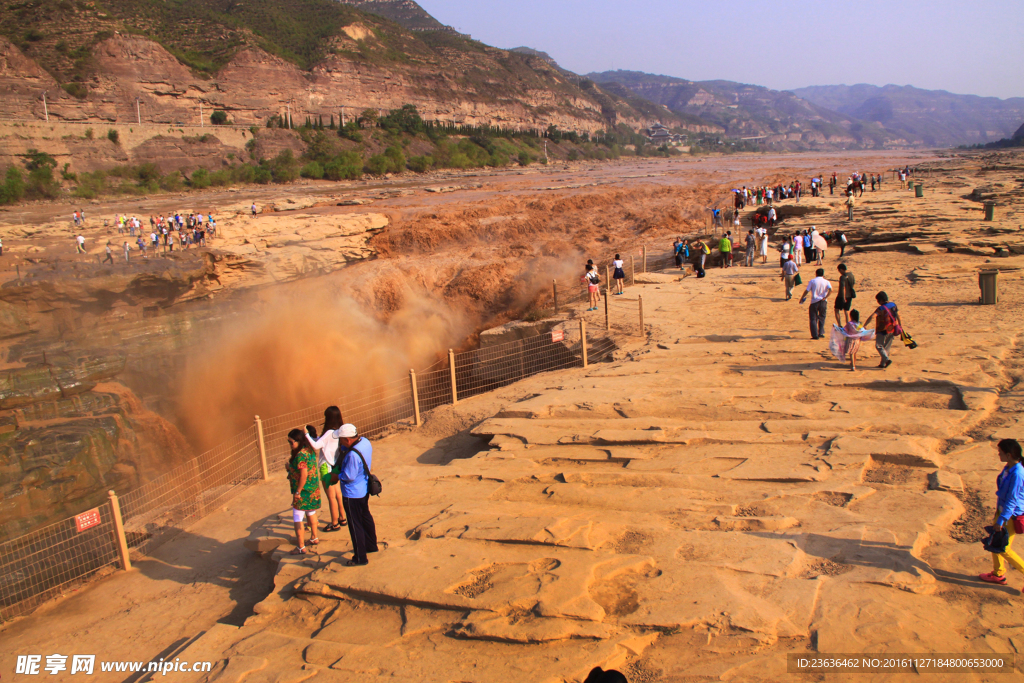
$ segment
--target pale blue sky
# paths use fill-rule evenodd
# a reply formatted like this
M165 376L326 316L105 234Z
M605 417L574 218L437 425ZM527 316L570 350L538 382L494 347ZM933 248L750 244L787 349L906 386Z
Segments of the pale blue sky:
M725 79L783 89L806 86L862 83L912 85L922 88L1005 98L1024 96L1024 0L982 0L970 3L947 0L873 0L792 2L788 1L722 0L715 2L684 0L635 0L631 2L593 0L417 0L431 15L487 44L507 48L525 45L547 52L564 67L579 73L617 69L639 70L697 80Z

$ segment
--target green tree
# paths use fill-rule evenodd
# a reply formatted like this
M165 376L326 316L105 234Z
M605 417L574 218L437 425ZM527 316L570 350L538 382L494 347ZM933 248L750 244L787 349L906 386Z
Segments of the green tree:
M228 117L226 112L222 110L215 110L210 117L211 123L214 125L225 125L228 121Z
M18 202L23 198L25 191L25 182L21 170L13 165L8 167L5 173L3 185L0 188L0 204L12 204Z
M324 175L324 170L320 163L316 161L312 161L301 168L300 175L305 178L316 179L322 179Z
M190 186L194 189L205 189L211 185L210 173L205 168L199 168L192 173L189 179Z
M109 140L116 145L119 144L119 132L115 129L109 129L107 135Z

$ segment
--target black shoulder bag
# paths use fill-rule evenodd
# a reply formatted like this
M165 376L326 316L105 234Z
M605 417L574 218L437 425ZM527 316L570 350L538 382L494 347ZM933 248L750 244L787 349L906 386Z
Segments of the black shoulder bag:
M345 450L341 457L337 459L335 469L332 473L332 477L331 486L339 482L338 472L343 466L345 460L350 452L355 451L359 457L363 465L364 472L367 477L369 495L378 496L382 493L382 485L379 479L370 472L363 456L356 447L357 443Z

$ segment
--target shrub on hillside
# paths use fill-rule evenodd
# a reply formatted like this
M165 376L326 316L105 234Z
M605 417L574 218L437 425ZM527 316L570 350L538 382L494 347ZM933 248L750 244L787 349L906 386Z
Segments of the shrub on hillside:
M189 185L194 189L204 189L210 186L211 182L209 172L203 168L199 168L192 173L189 179Z
M312 161L301 168L300 175L305 178L316 179L322 179L324 176L324 170L320 163L316 161Z
M107 138L114 144L119 144L119 132L115 129L109 129L107 134Z
M280 153L272 160L266 164L271 173L274 183L285 183L295 181L299 176L300 167L291 150L285 150Z
M324 170L324 176L328 179L336 181L343 180L352 180L360 178L363 173L363 165L361 156L355 152L344 152L325 165Z
M228 121L228 117L225 111L221 110L215 110L210 117L211 123L214 125L225 125Z
M409 169L417 173L423 173L432 169L434 165L434 160L432 156L428 155L414 156L408 160L407 165Z
M12 165L7 168L4 177L3 183L0 187L0 205L16 203L23 198L25 191L25 184L23 175L20 169Z

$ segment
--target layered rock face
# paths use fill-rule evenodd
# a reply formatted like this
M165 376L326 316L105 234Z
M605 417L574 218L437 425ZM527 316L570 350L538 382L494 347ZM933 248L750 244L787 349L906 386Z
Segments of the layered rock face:
M488 68L499 69L500 49L471 57L456 50L444 55L450 68L441 71L428 65L404 64L381 66L351 60L340 51L310 72L254 47L242 50L211 80L199 79L161 46L145 38L119 35L99 43L95 49L98 77L87 99L78 99L63 92L54 79L7 40L0 38L0 85L10 94L0 106L0 113L13 118L44 119L42 92L46 90L49 117L74 121L163 123L195 126L215 109L225 110L233 124L263 126L268 118L290 112L294 121L305 121L305 117L356 116L364 109L387 110L415 104L424 119L470 125L484 124L539 130L554 124L562 129L593 132L608 127L599 104L561 87L566 84L557 72L531 74L531 80L508 84L489 75ZM340 47L355 50L361 42L376 40L370 31L358 32L359 24L347 28ZM625 120L638 126L642 122Z
M41 524L104 503L107 489L125 491L158 472L191 456L191 448L168 422L144 408L132 392L118 384L103 383L123 372L126 358L68 354L0 372L0 458L3 474L0 481L3 502L0 512L0 534L14 536Z

